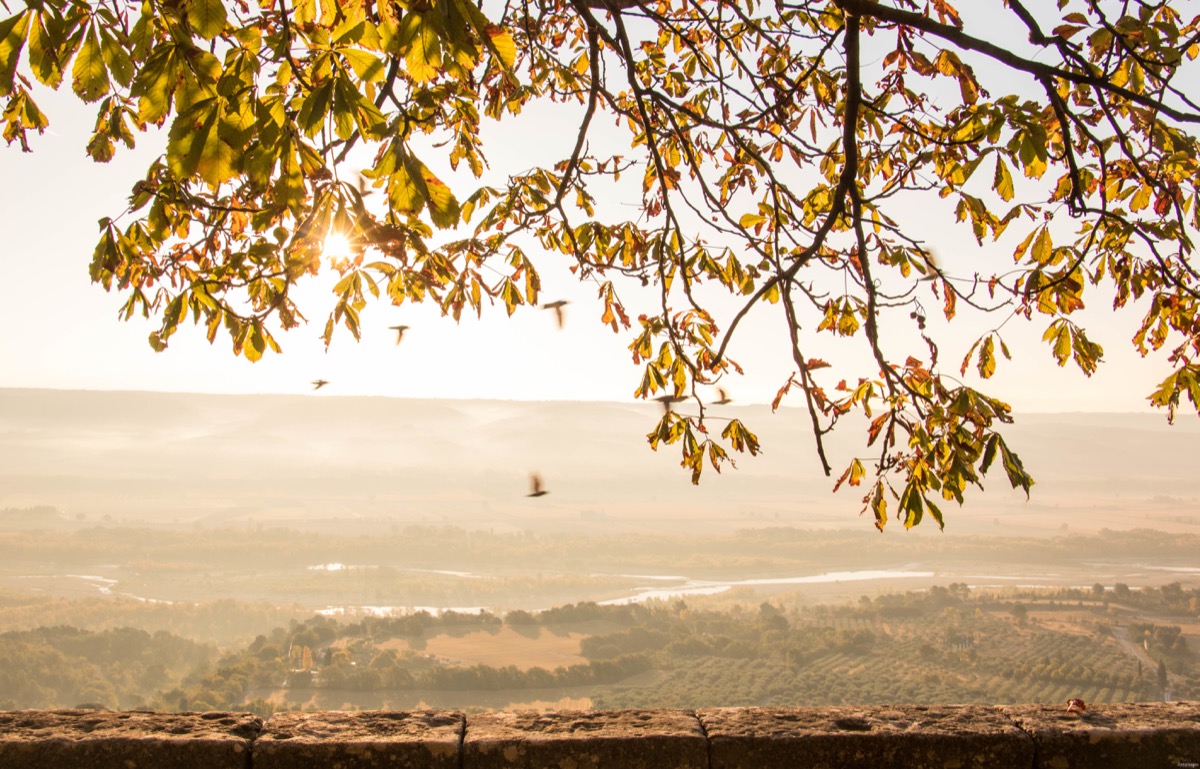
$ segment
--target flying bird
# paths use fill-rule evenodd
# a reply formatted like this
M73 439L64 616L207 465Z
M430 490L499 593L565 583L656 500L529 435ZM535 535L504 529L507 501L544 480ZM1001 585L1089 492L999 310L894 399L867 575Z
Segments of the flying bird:
M405 333L410 327L407 325L396 325L388 327L397 333L396 339L396 344L399 345L402 341Z
M661 404L664 410L664 413L670 413L672 410L672 404L686 400L686 398L669 395L664 395L653 399Z
M727 391L723 388L717 386L717 392L719 399L714 403L717 405L724 405L729 403L733 400L728 395Z
M530 480L531 492L525 496L532 497L540 497L550 493L544 489L541 475L535 472L530 474Z
M368 179L361 171L358 175L358 189L360 197L364 198L369 195L373 194L374 190L368 190L367 185Z
M542 305L542 309L552 309L555 314L555 318L559 329L564 328L564 314L563 307L569 303L567 300L557 300L555 301L546 303Z
M316 379L312 383L314 390L318 390L327 385L330 381L322 379Z

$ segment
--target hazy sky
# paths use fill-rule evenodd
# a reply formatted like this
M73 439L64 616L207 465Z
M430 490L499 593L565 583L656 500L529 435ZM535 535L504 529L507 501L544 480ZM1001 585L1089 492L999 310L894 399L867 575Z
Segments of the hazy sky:
M524 312L509 320L501 307L457 325L433 307L371 305L364 315L364 338L358 345L342 330L327 354L319 336L332 301L315 289L306 308L310 324L279 338L285 353L254 364L233 356L225 336L210 347L199 328L185 326L172 339L169 351L154 354L145 340L156 324L142 321L122 322L115 316L123 298L90 283L87 266L98 234L97 220L120 213L131 186L161 149L155 137L143 137L136 152L121 151L111 165L94 165L83 151L95 116L65 89L60 95L39 91L39 102L52 120L48 134L32 137L33 154L22 154L16 146L0 148L0 230L3 234L0 265L0 386L222 392L307 392L314 378L331 380L321 394L521 399L630 400L640 376L626 348L631 337L600 326L594 286L576 284L562 261L548 263L543 272L544 299L569 298L566 330L559 331L550 312ZM1116 317L1098 301L1089 310L1088 329L1105 348L1107 361L1090 381L1073 367L1057 369L1040 337L1044 326L1013 322L1003 332L1017 360L1002 367L987 389L1022 410L1144 410L1148 393L1169 370L1164 360L1142 361L1127 343L1136 327L1133 312ZM773 312L756 312L732 352L747 369L747 376L726 382L737 402L768 402L790 372L782 325ZM494 167L526 167L530 135L541 148L571 139L569 121L557 137L546 131L545 115L532 115L539 132L509 134L502 145L488 149ZM954 372L971 342L997 320L963 318L941 338L943 370ZM969 238L935 229L927 237L943 259L978 259L984 256ZM805 353L858 363L864 358L822 341L809 343ZM401 322L413 327L400 347L387 327ZM632 297L631 315L654 309ZM1011 243L995 247L999 259L1011 258Z

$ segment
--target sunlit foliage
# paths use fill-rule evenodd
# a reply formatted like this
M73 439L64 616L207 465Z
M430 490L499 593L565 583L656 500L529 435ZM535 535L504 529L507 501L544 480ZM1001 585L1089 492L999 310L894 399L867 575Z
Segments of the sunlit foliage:
M747 314L776 313L794 369L776 398L796 397L809 411L819 460L839 485L861 486L879 528L894 514L910 527L955 500L994 468L1028 494L1032 479L999 430L1012 419L1009 405L958 380L970 368L986 380L1010 353L1001 331L1011 317L1040 321L1053 359L1093 374L1104 355L1076 315L1101 286L1118 307L1137 304L1130 334L1138 351L1167 349L1172 370L1149 397L1172 418L1185 401L1200 406L1199 276L1190 262L1197 225L1197 18L1187 2L1006 1L996 9L1022 31L1014 40L996 39L976 9L956 9L949 0L551 0L477 5L469 0L112 0L0 0L0 86L5 140L27 150L49 121L36 102L38 87L67 85L98 112L88 154L103 163L150 126L166 127L167 150L133 188L126 212L104 222L91 267L93 280L128 297L123 311L161 320L149 343L161 350L188 317L253 361L279 346L274 335L304 321L291 289L324 270L339 275L323 338L342 325L357 337L367 301L432 302L453 319L498 303L510 314L540 302L539 268L558 258L597 290L601 323L631 336L630 351L642 371L636 396L692 400L694 409L666 408L649 442L678 445L695 482L708 464L719 470L732 451L758 453L758 438L738 419L710 432L709 385L740 369L729 353ZM538 100L560 103L576 135L569 155L482 187L487 165L483 117L507 120ZM941 361L929 314L952 321L967 304L996 319L961 362ZM926 239L937 233L902 213L916 201L933 217L967 228L981 247L1004 236L1016 250L935 256ZM872 454L835 470L826 459L822 436L851 411L867 415ZM810 353L821 335L860 342L872 363L860 372ZM608 214L602 196L634 180L641 203L630 220ZM630 319L629 295L654 289L658 309ZM322 254L330 231L346 235L349 253L330 259ZM372 159L360 175L345 162L356 146Z

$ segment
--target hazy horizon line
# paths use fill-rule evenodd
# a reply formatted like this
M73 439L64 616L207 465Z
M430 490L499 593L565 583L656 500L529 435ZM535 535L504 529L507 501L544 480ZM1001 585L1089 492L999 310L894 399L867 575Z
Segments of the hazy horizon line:
M42 386L0 385L0 392L13 391L69 393L87 393L175 395L188 395L212 397L266 397L275 396L332 398L341 399L382 399L400 401L430 401L467 403L478 402L501 403L579 403L627 406L634 405L659 405L654 400L633 399L626 401L559 397L529 398L480 397L472 398L456 397L412 396L356 393L340 394L332 392L318 394L312 391L259 391L255 392L148 389L58 387ZM1047 410L1035 408L1012 412L1017 415L1160 415L1166 418L1165 411L1149 408L1141 410ZM771 406L769 402L757 401L739 402L734 400L727 406ZM780 404L777 410L807 411L803 405Z

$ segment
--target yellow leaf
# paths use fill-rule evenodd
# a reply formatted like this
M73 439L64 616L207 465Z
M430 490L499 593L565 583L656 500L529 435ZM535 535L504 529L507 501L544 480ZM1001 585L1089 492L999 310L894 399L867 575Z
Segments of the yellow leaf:
M991 378L995 372L996 366L996 362L994 354L994 342L992 337L988 336L984 341L980 349L978 360L978 370L981 377L985 379Z
M381 82L385 76L385 68L381 59L370 52L358 49L346 48L338 50L345 58L359 78L366 82Z
M1015 193L1013 179L1006 165L998 154L997 159L993 188L1005 202L1011 201Z
M1050 262L1053 251L1053 247L1052 240L1047 227L1043 226L1039 231L1033 245L1031 256L1034 261L1040 265L1045 265Z
M94 27L89 27L72 69L72 89L84 102L94 102L109 92L109 79L102 56L99 42Z
M511 35L499 25L489 24L485 30L485 34L489 42L489 47L495 56L499 59L506 69L510 69L514 66L516 58L516 45ZM586 55L581 59L586 61Z
M1150 185L1142 184L1132 198L1130 202L1130 210L1135 212L1146 208L1149 204L1152 192Z
M408 74L417 83L430 81L438 75L442 67L441 41L433 25L420 13L410 12L401 19L399 34L400 44L403 51Z
M11 91L14 78L14 74L20 52L25 43L26 31L28 25L29 13L24 13L0 21L0 96L8 96Z
M227 15L223 0L191 0L186 4L188 15L188 19L193 29L204 39L212 39L222 32L227 20Z

